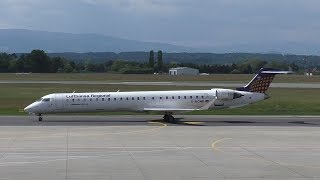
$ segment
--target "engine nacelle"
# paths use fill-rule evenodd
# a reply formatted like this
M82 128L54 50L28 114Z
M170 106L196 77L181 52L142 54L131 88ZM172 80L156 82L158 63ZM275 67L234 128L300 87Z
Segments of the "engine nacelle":
M233 90L223 89L219 89L217 90L216 91L216 96L218 100L231 100L239 98L243 96L242 94L237 92Z

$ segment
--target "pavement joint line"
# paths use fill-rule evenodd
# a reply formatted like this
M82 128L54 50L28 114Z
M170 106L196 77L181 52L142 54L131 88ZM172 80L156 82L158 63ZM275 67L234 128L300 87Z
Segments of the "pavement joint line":
M256 153L254 154L261 158L251 157L240 155L236 155L232 153L228 153L224 151L223 151L217 147L217 144L222 141L229 139L233 139L231 138L222 138L217 140L212 143L211 148L215 151L217 151L223 153L229 154L240 157L244 159L254 160L262 162L269 162L269 163L278 165L286 167L286 168L295 173L305 178L309 178L305 176L288 168L288 167L285 166L303 167L306 168L320 169L320 166L311 166L301 165L286 163L279 161L275 161L266 159ZM242 147L237 147L240 148L241 148L247 151L253 153Z
M71 135L71 137L80 137L97 136L112 135L127 134L131 134L144 132L153 131L161 129L168 126L167 125L167 124L159 122L149 122L153 124L158 124L162 125L160 127L145 129L130 131L119 132L111 133L103 133L89 134L85 135L81 134L77 135ZM49 135L33 136L29 136L29 137L25 135L21 135L22 137L27 139L29 138L33 139L44 138L44 137L46 138L51 137L49 138L62 137L66 136L61 133L54 133L57 135ZM1 139L11 139L9 138L0 138Z
M256 153L254 153L250 151L248 151L248 149L242 147L242 149L243 149L249 152L254 154L260 158L253 157L249 157L241 155L238 156L245 159L260 161L261 163L262 161L271 163L276 164L280 166L291 166L300 167L309 168L313 168L317 169L320 168L320 166L309 166L301 165L286 163L280 161L276 161L264 158L263 156L259 155ZM301 176L305 177L306 176L302 175ZM301 175L299 173L297 174Z
M209 165L202 160L193 153L192 152L192 156L196 159L202 163L200 164L204 164L207 168Z
M203 164L206 166L204 167L209 167L209 165L205 162L202 160L197 156L193 153L192 152L192 156ZM218 171L220 170L216 170L217 174L221 175L224 179L227 178L225 175L220 172Z
M10 140L8 145L6 149L10 152L11 149L12 151L13 147L13 143L17 140L20 135L16 136L15 136L10 139L12 140ZM8 152L3 152L0 156L0 160L3 159ZM21 135L21 136L25 135L28 133L24 133L22 134Z
M144 178L145 180L150 179L150 176L149 178L147 174L143 169L136 161L131 152L130 152L125 149L125 150L130 158L132 160L136 167Z
M161 149L157 150L141 151L121 151L121 153L117 152L118 153L112 153L104 155L92 156L87 156L72 158L69 157L69 160L85 159L92 158L101 158L111 156L116 156L121 155L128 154L128 152L135 153L149 153L160 152L182 150L187 150L187 148L176 148L174 149ZM0 167L6 166L5 167L9 166L13 166L29 164L45 163L52 162L60 161L64 161L67 159L65 158L61 158L57 159L34 161L24 161L16 162L18 161L8 162L4 162L0 163Z
M23 164L40 163L50 162L64 160L66 161L66 180L68 177L68 172L67 168L68 164L67 164L69 159L71 160L77 159L88 158L105 157L103 156L93 156L87 157L89 156L78 158L69 158L68 155L68 147L67 148L67 157L63 159L64 158L51 160L41 161L36 161L14 162L10 162L0 163L0 166L4 166L6 164L19 165ZM139 130L115 133L111 133L97 134L99 135L118 134L126 134L143 132L147 132L156 130L161 129L167 126L167 124L160 122L153 122L153 123L162 125L159 127L148 129ZM121 154L125 153L129 153L128 152L125 148L126 147L121 147L125 149L123 149ZM152 151L139 151L140 152L155 152L154 150ZM68 135L69 135L68 126L67 128L67 137ZM177 148L175 149L166 149L169 150L176 150ZM138 153L138 151L135 151L134 153ZM104 156L110 156L110 154L106 155ZM68 142L67 143L67 147L68 145L68 143ZM68 136L67 139L67 140L68 141ZM165 150L160 150L163 151ZM116 155L118 154L113 154ZM38 136L37 138L39 138ZM132 152L131 150L130 152Z
M284 165L278 162L274 161L270 159L265 158L265 157L259 154L244 147L241 148L248 152L252 154L253 154L259 158L256 159L261 159L263 161L272 163L280 167L282 167L293 173L298 175L304 178L306 178L306 176L292 169L287 166Z

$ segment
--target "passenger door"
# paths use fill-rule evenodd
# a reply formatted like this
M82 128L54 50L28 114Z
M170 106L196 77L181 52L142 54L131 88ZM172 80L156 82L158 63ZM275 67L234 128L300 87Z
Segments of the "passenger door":
M64 110L64 105L63 96L59 94L56 94L55 97L54 101L55 107L55 111L60 112Z

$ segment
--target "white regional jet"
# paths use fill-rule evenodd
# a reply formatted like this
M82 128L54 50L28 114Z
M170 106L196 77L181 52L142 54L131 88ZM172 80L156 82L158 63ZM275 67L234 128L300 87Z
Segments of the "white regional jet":
M286 74L290 72L269 68L261 68L254 78L245 86L235 89L237 90L227 89L222 89L218 88L207 90L190 90L168 91L145 91L123 92L99 92L77 93L56 93L43 96L42 98L31 104L24 109L27 112L39 116L39 121L42 121L42 114L76 112L91 112L114 111L158 111L164 113L164 120L168 122L174 122L173 112L196 111L212 109L233 108L240 107L269 98L269 96L265 93L276 74Z

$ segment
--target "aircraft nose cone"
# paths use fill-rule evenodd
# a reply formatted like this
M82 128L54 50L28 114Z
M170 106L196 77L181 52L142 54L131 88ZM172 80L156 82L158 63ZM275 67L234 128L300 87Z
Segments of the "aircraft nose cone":
M25 112L32 113L32 109L34 109L33 106L34 108L34 104L31 104L26 107L24 109Z
M29 112L30 108L29 106L30 106L30 105L26 107L24 109L25 112Z

